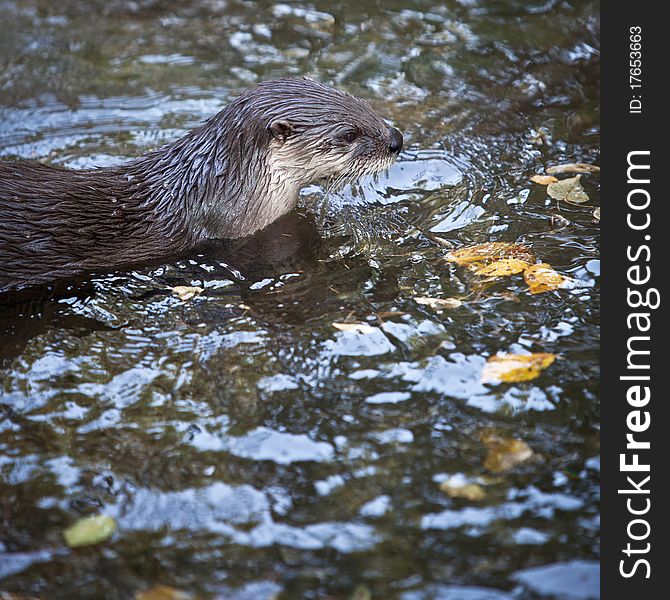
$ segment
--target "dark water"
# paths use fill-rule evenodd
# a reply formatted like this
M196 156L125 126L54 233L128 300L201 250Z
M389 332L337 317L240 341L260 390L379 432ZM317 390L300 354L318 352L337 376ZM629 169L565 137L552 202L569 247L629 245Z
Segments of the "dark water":
M364 96L405 134L405 152L389 173L333 194L326 202L318 186L305 191L301 208L255 240L194 254L189 260L90 278L55 300L37 294L0 310L0 589L48 598L128 598L159 583L207 598L312 598L493 600L597 597L599 542L599 283L598 175L581 177L591 201L582 206L558 204L528 178L550 164L599 161L599 4L575 1L289 2L110 0L91 2L28 0L0 2L0 156L33 158L76 168L111 164L178 137L258 80L302 73ZM572 288L531 296L520 274L488 284L443 259L447 248L488 241L519 241L577 284ZM561 357L534 382L493 385L479 382L485 359L500 351L557 353ZM67 550L62 530L82 516L103 512L116 518L119 530L103 545ZM533 457L501 473L491 473L484 431L528 443ZM481 499L452 498L439 488L444 480L479 483L485 494ZM417 296L464 299L463 306L439 313L412 300ZM202 296L182 302L168 289L178 284L205 287ZM332 322L365 322L374 328L365 334L336 330Z

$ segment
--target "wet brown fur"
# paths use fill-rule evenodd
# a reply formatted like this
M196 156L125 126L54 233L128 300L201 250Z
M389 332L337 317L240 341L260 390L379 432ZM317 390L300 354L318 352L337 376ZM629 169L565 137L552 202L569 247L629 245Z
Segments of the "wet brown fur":
M326 177L356 176L386 168L393 162L402 144L402 136L378 117L367 103L355 97L307 79L284 79L266 82L242 94L219 113L177 141L118 166L96 169L74 170L28 161L0 161L0 292L40 284L93 271L106 271L185 251L207 239L243 237L265 227L295 206L301 186ZM354 131L356 135L352 143L346 135Z

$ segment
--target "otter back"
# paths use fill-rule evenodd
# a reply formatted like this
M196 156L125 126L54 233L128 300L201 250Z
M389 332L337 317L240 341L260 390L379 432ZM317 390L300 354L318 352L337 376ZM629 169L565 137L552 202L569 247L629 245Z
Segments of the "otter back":
M147 199L141 185L128 180L124 173L114 169L77 171L25 161L0 162L0 291L42 283L88 271L141 262L165 252L166 245L185 247L187 242L169 241L161 230L156 211L148 210Z

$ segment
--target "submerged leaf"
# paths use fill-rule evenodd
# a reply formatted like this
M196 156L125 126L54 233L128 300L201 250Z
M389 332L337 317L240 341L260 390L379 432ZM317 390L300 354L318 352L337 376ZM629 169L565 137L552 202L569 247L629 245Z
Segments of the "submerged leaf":
M558 273L548 263L541 263L530 266L524 273L524 279L529 287L529 291L533 294L543 293L543 292L556 290L565 284L570 281L570 279Z
M500 356L493 356L489 358L482 373L482 381L490 383L506 382L510 383L517 382L529 381L538 377L541 372L552 364L556 360L556 355L549 353L534 353L529 355L521 355L511 354Z
M191 299L196 296L201 294L205 290L201 287L195 286L176 286L171 288L172 292L178 296L181 300L186 301Z
M116 523L114 519L107 515L92 515L94 516L85 517L77 521L63 532L64 537L67 544L70 548L96 544L106 540L113 534L116 528Z
M555 214L551 216L550 223L553 228L559 229L564 228L570 225L570 221L566 218L561 215Z
M600 172L600 166L584 163L569 163L561 165L557 165L546 168L545 171L549 174L574 173L585 173Z
M530 181L542 185L548 185L560 181L555 177L551 175L541 175L537 174L530 178Z
M576 175L575 177L564 179L548 185L547 192L551 197L559 201L564 200L569 203L580 204L589 200L589 197L584 190L580 182L581 175Z
M599 221L600 221L600 207L598 207L594 210L593 214L594 218Z
M426 305L433 309L437 310L446 309L452 309L460 307L462 305L462 301L456 298L448 298L444 299L425 297L415 297L414 301L421 305Z
M364 323L332 323L333 327L337 328L339 330L347 332L352 332L362 334L369 334L375 332L376 328Z
M530 265L529 263L521 260L513 259L502 259L486 265L476 266L474 264L472 268L476 275L495 278L509 276L525 271Z
M481 440L487 448L488 452L483 465L492 472L499 473L508 471L533 456L533 451L524 441L514 438L502 435L494 430L485 430L480 436Z
M486 493L482 487L475 483L465 483L460 485L451 481L445 481L440 485L440 489L451 498L461 498L472 501L478 501L484 499L486 495Z

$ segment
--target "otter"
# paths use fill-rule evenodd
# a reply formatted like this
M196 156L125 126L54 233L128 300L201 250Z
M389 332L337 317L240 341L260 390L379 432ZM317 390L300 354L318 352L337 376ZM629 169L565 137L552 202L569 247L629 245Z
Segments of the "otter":
M336 178L354 178L389 168L403 148L402 133L387 124L365 100L306 78L286 78L264 82L245 92L200 126L176 141L117 166L82 170L75 170L29 161L0 161L0 291L14 290L97 271L109 271L184 252L208 240L246 237L262 229L295 207L302 187L315 182Z

